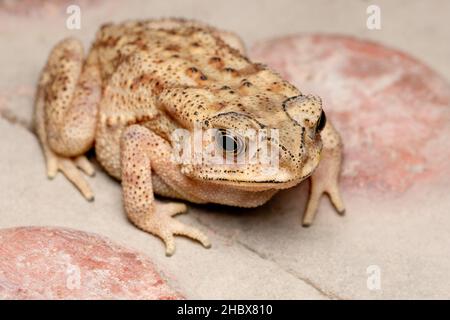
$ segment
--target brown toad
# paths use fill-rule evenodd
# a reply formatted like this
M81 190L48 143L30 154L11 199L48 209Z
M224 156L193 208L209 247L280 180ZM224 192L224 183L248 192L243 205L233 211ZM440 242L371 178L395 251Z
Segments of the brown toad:
M278 190L293 187L311 175L310 198L302 221L305 226L312 223L321 195L327 192L338 212L344 213L344 206L337 187L341 161L341 143L339 135L325 118L320 98L303 94L273 71L262 65L253 63L247 58L241 40L232 33L221 31L197 22L178 19L165 19L103 25L86 57L81 43L74 39L65 39L55 46L41 75L36 99L35 118L37 131L47 162L48 177L53 178L59 170L79 189L86 199L92 200L94 195L78 168L92 176L95 171L84 154L95 145L96 157L109 174L122 181L124 206L128 217L139 228L160 237L165 242L167 255L174 253L174 235L183 235L197 240L207 247L211 245L203 233L176 220L173 216L186 210L183 203L163 202L154 198L154 194L199 203L215 203L233 206L253 207L265 204ZM208 149L216 158L231 159L225 163L214 161L193 161L174 161L179 150L174 133L182 131L194 134L186 140L193 143L196 130L215 133L200 139L200 149ZM270 146L270 156L276 155L276 166L264 164L260 161L249 161L250 157L259 158L263 152L261 141ZM244 161L236 161L240 154L246 154ZM248 135L242 132L257 133Z

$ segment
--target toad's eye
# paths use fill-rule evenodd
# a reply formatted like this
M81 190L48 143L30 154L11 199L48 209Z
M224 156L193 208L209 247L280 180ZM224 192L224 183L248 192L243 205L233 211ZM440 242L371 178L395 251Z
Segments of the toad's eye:
M227 153L232 153L236 155L240 154L244 149L244 144L242 138L238 136L234 135L229 131L224 129L220 129L217 131L216 138L216 143L218 147L222 150Z
M318 133L322 131L326 124L326 116L323 110L322 110L321 114L316 126L316 133Z

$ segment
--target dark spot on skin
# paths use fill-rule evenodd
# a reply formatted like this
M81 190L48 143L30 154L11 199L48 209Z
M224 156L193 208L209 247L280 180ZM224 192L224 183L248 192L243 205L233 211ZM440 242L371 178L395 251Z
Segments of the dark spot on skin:
M179 46L174 44L171 44L167 46L166 47L165 49L169 51L179 51L180 49L180 47Z

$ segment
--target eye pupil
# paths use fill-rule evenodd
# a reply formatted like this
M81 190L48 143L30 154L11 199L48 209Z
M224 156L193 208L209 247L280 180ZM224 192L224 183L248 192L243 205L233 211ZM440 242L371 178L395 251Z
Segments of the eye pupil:
M222 143L223 149L225 149L227 151L233 151L237 150L237 144L236 140L227 135L223 135L222 138Z
M316 129L316 132L318 132L322 131L326 124L326 116L324 111L322 109L321 115L318 121Z
M239 139L231 134L225 130L219 130L217 139L218 143L222 150L226 152L239 153L241 148L241 144Z

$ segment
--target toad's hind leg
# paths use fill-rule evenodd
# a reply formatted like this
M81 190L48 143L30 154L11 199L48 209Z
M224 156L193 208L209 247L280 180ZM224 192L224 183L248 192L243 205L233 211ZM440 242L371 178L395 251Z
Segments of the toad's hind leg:
M310 179L310 193L307 206L302 223L304 227L311 225L317 211L320 199L323 193L327 193L329 196L332 203L340 215L343 215L345 211L345 207L340 194L338 182L341 169L342 145L340 137L338 133L331 124L328 122L321 133L321 137L323 142L323 148L320 162Z
M35 122L36 132L42 145L47 164L47 174L49 178L53 178L59 169L78 188L86 199L93 200L93 194L88 184L78 168L90 176L96 172L84 155L93 145L97 118L98 107L101 91L101 81L95 57L95 53L91 53L85 62L83 56L83 48L80 42L74 39L65 39L56 45L49 56L48 61L42 72L37 91L35 110Z
M210 242L206 236L195 228L185 225L172 217L187 210L185 204L179 203L166 203L155 200L152 182L152 163L170 162L170 156L163 150L161 150L160 142L154 134L144 127L137 125L132 125L125 130L121 139L121 168L124 206L129 219L139 228L160 237L164 242L166 246L166 255L171 256L175 250L174 235L182 235L197 240L206 247L210 247Z

